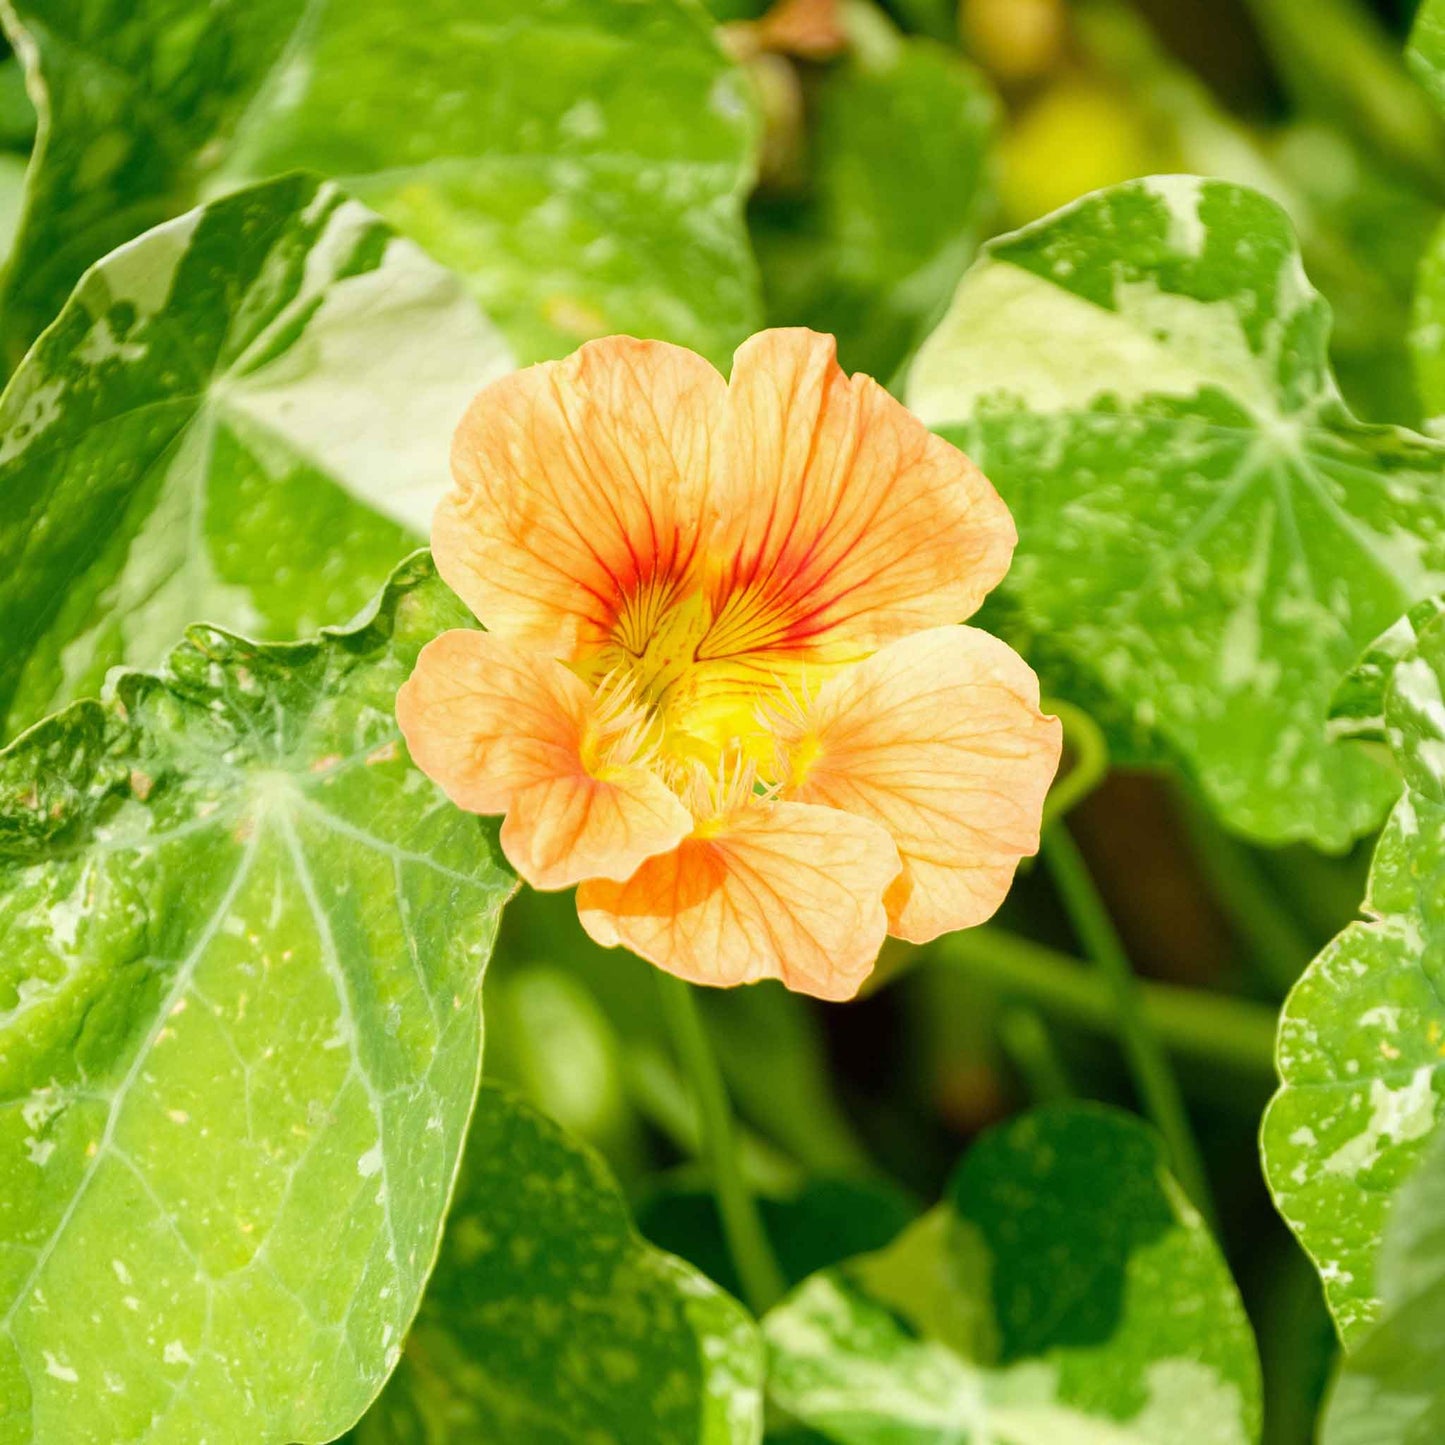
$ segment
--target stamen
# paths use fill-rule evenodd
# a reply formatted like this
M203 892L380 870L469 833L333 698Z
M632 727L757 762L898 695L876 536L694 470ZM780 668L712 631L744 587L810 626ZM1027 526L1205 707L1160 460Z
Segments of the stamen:
M722 830L730 820L748 807L771 801L777 792L776 786L760 778L756 763L734 746L719 756L714 769L710 770L699 760L694 759L685 764L686 774L678 791L696 820L696 831L703 835Z
M592 714L582 746L590 771L596 773L610 768L653 763L662 741L662 728L643 698L637 678L624 666L616 666L607 672L596 687Z
M760 698L754 710L755 721L771 741L772 755L769 770L775 791L798 785L818 754L811 721L815 698L810 677L805 673L798 673L791 686L779 679L777 687L770 695Z

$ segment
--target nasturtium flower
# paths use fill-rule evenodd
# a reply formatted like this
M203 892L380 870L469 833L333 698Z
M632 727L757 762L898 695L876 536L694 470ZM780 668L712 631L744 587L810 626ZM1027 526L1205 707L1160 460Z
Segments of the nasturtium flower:
M1017 536L1008 511L983 474L867 377L842 373L831 338L797 329L757 334L738 351L729 384L704 358L669 344L613 336L492 383L475 398L454 439L454 486L437 511L432 540L438 571L488 629L447 632L425 647L396 707L413 758L463 809L505 815L500 843L521 877L542 890L579 885L576 904L585 930L698 984L729 985L771 977L819 998L850 998L871 969L886 933L919 942L984 921L1004 898L1019 858L1036 851L1043 797L1059 761L1059 721L1040 714L1037 678L1008 646L962 624L1006 571Z

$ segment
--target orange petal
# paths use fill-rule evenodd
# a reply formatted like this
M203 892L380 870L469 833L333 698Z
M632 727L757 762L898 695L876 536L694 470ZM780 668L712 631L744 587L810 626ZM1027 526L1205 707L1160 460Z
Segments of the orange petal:
M1006 572L1017 537L1010 514L989 482L964 454L934 435L870 377L845 375L836 363L834 338L796 328L761 332L738 349L729 390L730 440L734 478L721 534L713 543L724 572L716 585L718 600L731 595L714 635L747 650L828 646L861 654L909 633L969 616Z
M628 878L646 857L674 848L693 826L690 813L653 772L626 757L609 757L597 746L598 716L594 696L563 664L476 631L450 631L423 648L414 673L397 694L397 716L414 760L459 806L478 813L507 813L501 836L503 850L520 875L536 888L561 889L588 877ZM600 751L602 760L588 763L587 756Z
M431 536L437 567L448 583L493 633L569 660L606 637L629 597L651 594L663 606L694 560L714 470L722 460L715 438L725 411L725 382L707 361L682 347L611 336L583 346L567 359L521 370L488 386L475 399L457 430L451 454L455 486L438 507Z
M760 802L741 809L715 832L706 830L686 839L675 851L647 860L626 883L587 881L577 891L578 912L585 930L603 946L623 945L666 970L694 983L725 986L777 977L795 991L835 1000L851 998L871 970L887 930L882 895L899 870L898 853L884 831L874 823L805 804Z
M1019 859L1037 851L1042 805L1060 758L1061 728L1057 718L1040 714L1037 677L1023 660L1000 640L971 627L936 628L897 642L826 682L789 745L794 780L787 795L880 822L895 840L905 867L886 898L891 933L917 943L985 921L1004 900Z

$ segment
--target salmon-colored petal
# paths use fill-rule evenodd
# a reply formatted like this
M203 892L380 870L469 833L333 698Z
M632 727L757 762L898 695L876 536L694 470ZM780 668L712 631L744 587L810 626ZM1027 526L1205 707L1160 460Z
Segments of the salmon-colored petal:
M722 573L713 584L721 615L708 642L712 652L812 648L862 654L922 628L959 621L972 613L1006 572L1017 537L1010 514L990 483L965 455L936 436L869 376L846 376L836 363L834 339L798 328L761 332L738 349L729 389L729 441L733 479L714 553Z
M709 362L682 347L611 336L585 345L567 359L521 370L488 386L475 399L457 430L451 454L455 486L438 507L431 537L438 570L493 633L567 659L605 640L628 605L650 616L664 612L695 559L714 472L721 466L720 432L725 413L725 383Z
M578 912L585 930L603 946L623 945L666 970L694 983L725 986L778 977L791 989L825 999L850 999L871 970L887 931L882 895L900 869L897 852L885 831L875 823L805 804L760 802L739 811L719 831L694 834L672 852L647 860L626 883L587 881L577 891Z
M520 875L538 889L564 888L588 877L628 878L647 857L674 848L693 826L689 811L652 771L616 749L590 690L561 663L476 631L450 631L428 643L397 699L397 716L414 760L461 807L479 813L508 813L500 835L503 850Z
M1005 643L975 628L956 626L929 630L893 644L826 682L791 738L785 739L792 778L787 795L869 818L885 827L896 843L905 868L886 896L891 934L924 943L944 932L976 925L992 915L1008 891L1018 860L1037 851L1043 800L1060 761L1061 729L1058 719L1040 714L1037 677Z

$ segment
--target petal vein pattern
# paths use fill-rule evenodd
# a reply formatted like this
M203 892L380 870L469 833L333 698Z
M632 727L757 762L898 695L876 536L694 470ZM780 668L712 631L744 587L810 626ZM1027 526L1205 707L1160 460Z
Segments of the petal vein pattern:
M599 942L624 945L683 977L720 986L771 977L824 998L849 998L869 971L886 931L917 941L987 918L1004 896L1018 858L1036 850L1040 807L1059 757L1058 722L1039 713L1037 680L1017 655L988 635L959 626L1005 573L1017 534L995 490L965 455L933 435L871 378L841 372L832 338L797 329L758 334L739 350L729 383L698 355L666 344L613 336L488 386L464 416L453 446L454 487L434 519L437 568L488 631L447 633L425 649L397 707L415 759L464 809L506 813L501 845L520 874L538 888L580 885L579 914Z

